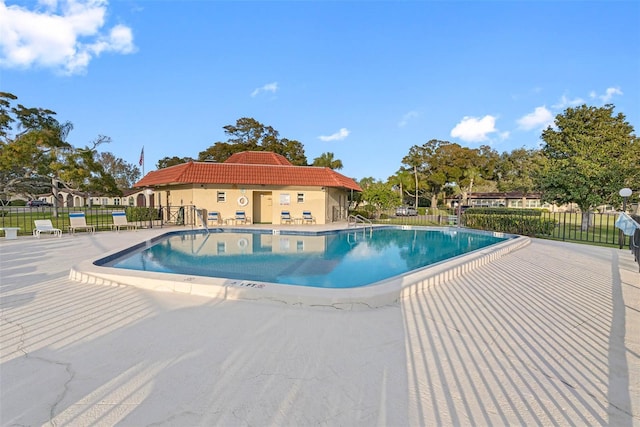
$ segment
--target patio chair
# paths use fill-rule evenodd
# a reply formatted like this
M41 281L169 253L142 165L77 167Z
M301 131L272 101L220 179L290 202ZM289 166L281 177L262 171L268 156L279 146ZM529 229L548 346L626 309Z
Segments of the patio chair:
M236 211L235 218L235 222L238 223L247 224L251 223L250 218L246 216L245 211Z
M222 222L218 211L212 211L207 213L207 222L208 224L213 222L215 224L219 224Z
M94 234L95 230L95 225L88 225L86 222L86 217L84 212L70 212L69 215L70 222L69 229L69 233L75 234L75 230L81 230L83 229Z
M289 223L290 224L292 223L292 219L289 211L282 211L281 214L281 220L280 218L281 224Z
M310 211L303 211L302 216L303 214L303 223L315 223L316 221L315 219L312 215Z
M128 222L125 211L113 211L112 214L113 223L110 229L118 231L123 228L137 230L137 224L131 223Z
M51 220L45 219L47 220L34 220L35 227L33 230L33 234L36 238L40 238L40 233L49 233L55 236L60 237L62 236L62 230L53 227Z

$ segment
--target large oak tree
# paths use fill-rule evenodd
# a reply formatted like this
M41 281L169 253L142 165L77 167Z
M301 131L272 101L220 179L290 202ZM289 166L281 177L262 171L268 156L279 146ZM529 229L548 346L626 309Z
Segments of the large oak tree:
M544 171L540 174L538 186L543 192L543 200L560 204L575 203L581 209L583 217L582 224L583 230L589 226L589 211L598 205L607 204L618 204L620 189L626 187L634 189L640 188L640 141L622 113L614 114L614 106L609 104L602 107L596 107L584 105L568 109L555 117L555 127L549 127L541 133L544 144L542 151L547 160Z
M303 166L307 165L307 161L302 143L298 141L279 137L279 133L273 127L265 125L252 118L241 118L237 120L235 125L230 125L224 126L225 132L230 138L225 142L216 142L214 145L199 153L198 161L208 161L223 162L235 153L246 151L267 151L274 152L283 156L289 160L293 165Z
M106 172L103 166L97 159L96 147L111 140L105 136L100 136L85 148L76 148L66 141L67 137L73 126L70 122L61 123L54 117L56 113L45 108L28 108L19 103L14 106L17 97L11 93L0 92L0 193L7 197L15 195L33 198L38 194L51 191L57 200L57 189L62 188L74 194L100 194L117 195L121 194L112 176Z

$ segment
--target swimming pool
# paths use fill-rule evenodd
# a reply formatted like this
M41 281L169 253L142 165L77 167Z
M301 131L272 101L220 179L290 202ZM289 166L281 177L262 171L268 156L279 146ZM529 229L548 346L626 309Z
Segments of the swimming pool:
M282 284L326 288L351 288L365 286L488 246L509 239L491 234L445 229L422 229L404 230L397 228L368 229L352 231L336 231L313 235L284 233L275 234L271 231L226 231L221 229L209 234L200 232L169 235L147 247L126 251L120 257L97 261L97 265L133 270L250 280Z
M89 260L71 268L70 279L87 283L134 286L139 288L200 295L225 299L264 299L303 305L327 305L338 308L375 307L391 304L423 287L435 285L502 256L529 243L529 238L445 227L384 226L364 229L338 229L318 232L275 229L220 229L208 235L201 232L170 232L94 261ZM252 254L252 267L237 261ZM432 243L426 243L428 236L436 238Z

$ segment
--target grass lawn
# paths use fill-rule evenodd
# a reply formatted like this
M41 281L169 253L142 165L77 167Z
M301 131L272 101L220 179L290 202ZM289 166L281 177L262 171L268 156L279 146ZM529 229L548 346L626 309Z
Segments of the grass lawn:
M67 232L70 224L69 216L69 212L65 211L59 213L57 217L53 215L51 210L33 210L18 212L13 211L0 218L0 227L20 227L19 235L30 235L35 227L34 220L48 219L52 221L53 226ZM99 213L91 212L93 213L87 213L86 220L87 225L95 225L97 230L110 230L113 222L111 212Z

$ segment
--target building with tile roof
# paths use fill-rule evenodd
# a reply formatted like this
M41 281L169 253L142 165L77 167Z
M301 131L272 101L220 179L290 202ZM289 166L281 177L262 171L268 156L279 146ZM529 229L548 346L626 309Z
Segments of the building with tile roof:
M280 223L282 211L288 211L293 220L301 220L305 211L311 212L316 224L324 224L347 219L350 196L353 192L363 191L355 181L329 168L309 166L294 166L285 157L275 153L260 151L235 153L223 163L201 162L189 162L150 172L133 187L153 190L153 203L160 206L195 206L208 212L218 212L222 222L235 217L236 211L243 210L253 223Z

